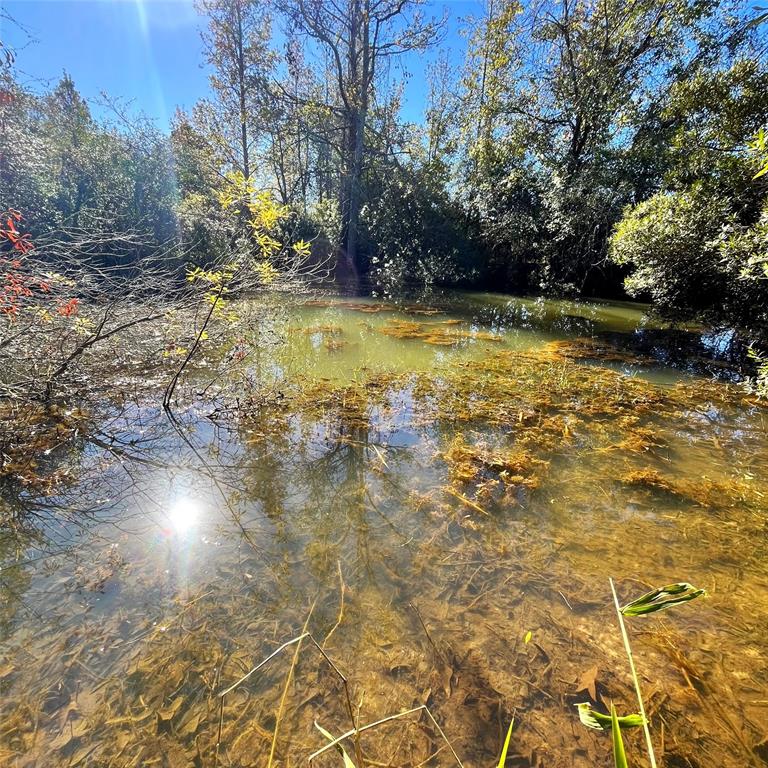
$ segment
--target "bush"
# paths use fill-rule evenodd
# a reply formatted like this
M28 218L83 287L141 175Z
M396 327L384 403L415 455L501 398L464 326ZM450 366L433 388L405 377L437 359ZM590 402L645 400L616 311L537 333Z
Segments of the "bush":
M632 296L650 299L664 314L677 317L703 317L715 322L728 320L740 326L764 332L768 329L768 282L765 271L768 260L768 206L754 224L740 222L732 201L696 184L683 191L658 193L648 200L626 210L610 241L610 256L615 263L631 268L631 272L625 281L625 287Z

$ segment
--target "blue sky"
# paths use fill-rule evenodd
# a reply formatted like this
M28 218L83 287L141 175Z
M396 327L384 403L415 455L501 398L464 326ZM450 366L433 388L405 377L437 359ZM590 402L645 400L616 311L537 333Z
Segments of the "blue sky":
M193 0L0 0L3 9L24 27L33 41L17 51L17 66L21 80L37 88L55 83L65 69L71 75L81 93L90 100L97 99L102 91L131 102L134 109L153 117L161 128L166 129L177 105L187 109L208 92L208 72L202 67L201 20L196 13ZM460 17L480 13L480 3L475 0L433 0L435 16L448 9L449 22L443 46L449 47L456 62L463 59L464 40L459 35ZM422 113L426 87L425 70L427 61L435 55L434 51L427 55L415 55L402 62L412 75L407 82L404 118L417 121ZM28 35L6 23L0 27L0 40L21 47Z

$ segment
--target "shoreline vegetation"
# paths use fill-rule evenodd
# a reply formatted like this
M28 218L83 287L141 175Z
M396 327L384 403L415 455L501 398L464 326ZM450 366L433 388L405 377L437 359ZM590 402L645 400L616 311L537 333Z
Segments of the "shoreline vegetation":
M81 246L84 232L104 266L124 265L132 259L221 270L250 245L258 258L269 257L269 241L253 236L246 211L232 205L246 193L281 212L266 227L279 242L301 242L347 286L371 283L386 295L397 296L408 283L560 297L633 297L648 301L665 316L739 328L763 344L768 323L765 130L768 120L765 18L744 2L645 0L636 2L530 3L495 0L462 21L467 44L463 57L436 53L449 21L439 8L416 0L381 0L366 10L351 1L335 12L324 2L201 0L205 63L211 70L211 92L187 112L177 111L168 136L109 96L95 116L67 74L50 90L32 91L18 72L27 50L7 51L0 73L0 176L3 208L20 212L42 254L46 239ZM405 123L400 115L402 90L383 73L429 52L423 121ZM5 13L4 21L23 42L24 29Z

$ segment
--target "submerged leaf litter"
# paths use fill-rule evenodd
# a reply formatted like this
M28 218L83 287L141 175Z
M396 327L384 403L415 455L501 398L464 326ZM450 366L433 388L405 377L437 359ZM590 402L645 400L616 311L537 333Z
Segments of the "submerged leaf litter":
M43 521L22 547L17 535L1 540L0 764L18 766L268 766L297 765L351 727L343 682L315 646L291 646L222 699L218 695L305 627L346 677L360 725L426 704L466 767L495 764L514 716L507 766L611 765L610 737L581 726L577 704L632 713L636 704L608 587L612 575L625 602L656 585L690 580L709 594L685 609L633 620L630 630L654 740L663 766L761 766L768 762L768 678L766 521L768 510L768 410L733 384L655 370L653 360L594 335L559 332L555 323L526 337L510 327L433 307L320 299L305 303L280 331L285 343L266 354L277 377L264 391L213 408L190 408L171 429L149 395L131 419L119 421L125 454L90 448L70 474L73 479L1 501L15 516L32 507ZM360 735L365 765L406 767L456 765L434 723L420 710ZM642 735L624 734L630 764L644 764ZM329 748L312 765L344 765L343 755Z

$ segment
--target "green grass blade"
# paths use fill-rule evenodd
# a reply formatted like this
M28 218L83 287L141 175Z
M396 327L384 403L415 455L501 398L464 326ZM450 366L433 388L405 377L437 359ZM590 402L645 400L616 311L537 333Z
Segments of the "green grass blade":
M506 761L508 749L513 729L514 723L514 717L510 723L503 747L498 765L498 768L504 768Z
M621 734L621 730L613 703L612 702L611 707L612 738L614 761L615 768L628 768L628 765L624 748L623 741Z
M628 634L627 633L624 618L620 608L614 582L609 576L609 582L623 642L627 656L638 702L640 713L643 718L643 729L651 768L657 768L652 739L643 701L641 688L635 665Z
M667 585L645 594L621 608L621 613L626 616L639 616L665 609L673 605L692 600L705 594L705 590L699 589L688 583L684 582Z

